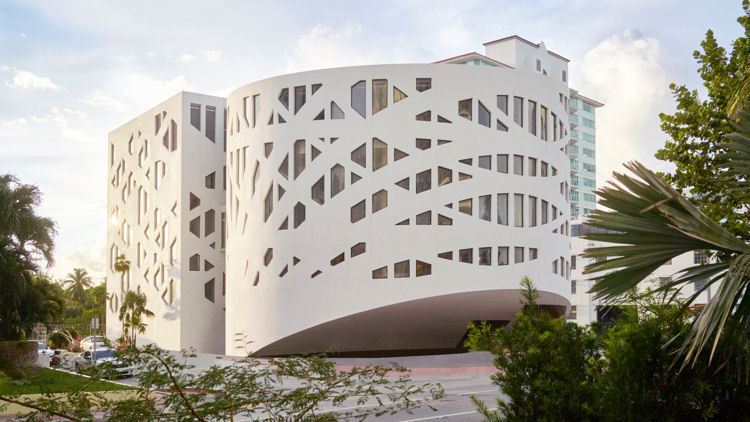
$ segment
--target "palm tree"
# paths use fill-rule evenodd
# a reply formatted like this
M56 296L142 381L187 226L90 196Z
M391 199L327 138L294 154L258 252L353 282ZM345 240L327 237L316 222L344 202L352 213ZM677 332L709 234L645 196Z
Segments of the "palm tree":
M64 286L67 286L67 291L71 298L84 305L86 299L85 290L92 286L92 281L86 270L81 268L75 268L72 273L68 273L66 277L62 282Z
M710 357L712 361L722 338L741 336L746 339L750 328L750 295L744 294L750 286L750 245L730 233L717 222L708 217L695 205L641 163L633 162L624 165L633 175L614 173L615 182L597 192L600 198L599 204L611 211L594 210L588 223L610 232L586 234L584 238L617 244L612 246L587 249L584 256L606 260L588 265L585 274L607 272L594 278L597 282L592 289L598 299L613 299L634 287L657 268L678 255L696 250L707 250L717 255L718 262L695 266L684 270L672 281L663 285L661 289L677 288L686 283L699 280L708 280L707 284L688 299L687 306L694 302L700 293L713 287L714 296L698 315L689 334L680 347L680 351L684 358L683 367L691 361L695 363L706 344L712 343ZM731 177L741 181L740 185L750 201L750 110L737 114L736 132L728 137L726 154L722 157L726 171L718 177Z
M143 321L142 316L153 317L154 313L146 308L147 300L145 293L137 293L132 291L128 291L125 296L119 311L119 319L123 324L123 334L129 346L135 346L136 342L136 332L143 334L147 325Z
M21 184L15 176L3 173L0 177L0 237L8 238L19 249L25 249L39 255L50 265L54 264L53 255L54 245L53 238L56 233L55 224L51 219L38 216L34 210L41 204L41 193L36 186L28 184Z

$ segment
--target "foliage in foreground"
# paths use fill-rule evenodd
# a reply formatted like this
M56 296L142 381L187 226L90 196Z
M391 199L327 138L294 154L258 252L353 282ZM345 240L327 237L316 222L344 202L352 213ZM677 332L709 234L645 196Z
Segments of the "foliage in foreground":
M732 344L745 352L717 368L708 366L708 352L700 354L698 365L681 370L673 365L680 340L690 332L691 314L684 312L683 303L673 301L673 291L658 296L651 291L641 294L630 291L621 301L624 316L606 331L580 327L566 322L564 317L553 318L535 304L537 293L528 280L524 277L522 310L509 330L493 330L486 324L472 324L467 344L474 350L486 350L495 354L495 364L500 371L492 378L506 397L498 400L498 411L490 411L482 401L472 399L487 421L554 421L565 420L588 421L708 421L745 420L750 411L750 379L738 383L737 376L750 356L745 339L739 335L731 338L721 344Z
M493 329L485 323L478 324L472 323L466 345L472 350L489 351L495 355L494 364L500 371L491 377L508 399L497 399L498 411L489 411L481 402L472 398L488 421L544 421L561 420L580 421L591 420L596 410L595 402L599 399L594 381L600 369L597 353L596 335L590 330L565 321L565 317L555 318L536 304L538 293L528 278L524 277L521 283L522 303L523 307L517 319L509 330Z
M28 373L25 378L19 380L3 375L0 371L0 395L36 394L49 393L64 393L73 392L78 390L89 391L127 390L131 388L120 384L103 381L90 382L88 378L66 372L48 368L34 367L32 373Z
M253 420L290 421L335 421L345 417L354 420L363 420L368 417L413 410L443 396L443 388L438 384L413 384L404 367L370 366L343 371L336 370L335 364L318 355L270 360L267 364L252 357L245 358L226 366L214 366L202 372L196 372L193 366L185 363L185 359L196 355L185 352L180 356L150 345L140 349L129 348L118 357L122 363L142 368L137 376L141 388L128 396L115 399L106 394L74 392L67 394L65 401L48 394L38 399L0 395L0 400L34 407L34 412L23 416L23 421L53 415L76 421L171 421L175 420L228 421L239 415ZM339 408L364 404L371 406L332 412ZM101 364L100 374L112 369Z

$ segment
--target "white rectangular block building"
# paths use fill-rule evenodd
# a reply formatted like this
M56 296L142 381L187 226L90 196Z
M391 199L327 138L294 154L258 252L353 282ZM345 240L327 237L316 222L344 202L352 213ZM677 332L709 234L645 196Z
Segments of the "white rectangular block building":
M224 307L225 278L224 235L225 186L224 182L226 138L224 121L226 99L194 93L181 92L109 133L108 166L107 291L109 295L107 306L107 336L117 338L123 330L117 314L127 290L146 293L148 307L156 316L145 321L148 325L146 333L138 336L138 344L155 343L164 348L173 350L192 347L202 352L223 353L225 340ZM117 255L123 255L130 263L130 270L123 274L115 271L114 265Z

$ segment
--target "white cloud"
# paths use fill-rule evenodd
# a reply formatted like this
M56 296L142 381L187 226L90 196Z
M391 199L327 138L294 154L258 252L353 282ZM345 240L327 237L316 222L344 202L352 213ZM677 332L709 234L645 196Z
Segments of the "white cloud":
M82 102L93 107L107 109L119 112L124 112L127 110L127 106L123 103L99 91L84 99L80 100Z
M58 251L55 264L51 271L54 278L64 278L68 272L72 272L74 268L82 268L86 269L96 285L103 280L106 274L106 243L104 239L100 237L92 246Z
M189 63L194 61L197 60L197 56L190 54L183 54L179 56L179 60L184 63Z
M5 66L1 70L14 73L12 81L5 80L5 85L13 89L22 90L44 90L63 91L62 87L52 82L50 78L35 75L29 71L13 69Z
M348 24L337 30L317 23L310 31L300 36L291 54L286 56L287 61L286 72L293 72L314 69L328 68L340 66L350 66L383 62L383 57L377 48L372 48L371 42L364 34L361 25Z
M207 50L203 52L203 55L206 61L210 62L214 62L219 60L222 56L223 52L219 50Z
M664 135L660 132L658 114L667 108L669 103L668 78L664 65L666 58L660 43L655 39L642 36L638 31L628 30L608 38L586 53L579 68L583 78L580 93L605 103L597 112L597 176L600 185L611 177L611 171L621 170L622 162L638 159L652 166L658 162L651 158L656 150L663 144Z

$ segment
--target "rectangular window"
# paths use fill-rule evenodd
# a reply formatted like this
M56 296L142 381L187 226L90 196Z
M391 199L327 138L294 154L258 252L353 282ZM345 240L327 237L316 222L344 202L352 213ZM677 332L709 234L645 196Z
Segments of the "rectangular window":
M484 265L488 266L491 265L491 248L489 247L481 247L479 248L478 249L478 264L480 265Z
M491 171L491 156L489 155L485 155L483 156L479 156L478 159L478 167L485 169L490 169Z
M551 119L553 124L553 128L552 132L554 141L557 141L558 136L557 135L558 125L558 121L557 116L555 113L551 113Z
M216 108L212 106L206 106L206 111L205 115L206 121L206 137L215 143L216 119Z
M595 151L584 147L585 148L582 148L583 155L591 158L595 158Z
M295 104L294 105L295 111L295 115L301 107L305 104L306 100L306 86L296 86L294 89Z
M503 225L508 225L508 193L502 193L497 195L497 223Z
M416 193L420 193L431 189L431 170L426 170L416 174Z
M576 320L577 318L577 308L574 304L573 306L571 306L570 314L568 318L568 319L572 320Z
M375 114L380 111L387 107L388 87L388 81L384 79L373 79L372 82L372 114ZM408 266L408 260L407 263Z
M538 249L536 248L529 248L528 251L528 257L529 261L534 260L536 260L538 257Z
M497 95L497 106L501 111L507 115L508 113L508 96L506 95Z
M482 195L484 196L479 196L478 207L479 218L486 221L491 221L491 195Z
M548 109L544 106L540 106L540 119L541 139L547 142L548 138L548 123L547 119L548 115Z
M407 261L398 262L394 264L394 278L408 278L410 275L410 260L405 260Z
M594 194L586 193L584 193L583 198L584 196L584 201L592 202L596 202L596 198Z
M536 102L529 100L528 102L529 118L528 116L529 122L529 132L533 135L537 135L537 106Z
M694 253L694 264L703 264L707 263L707 255L701 250L695 250Z
M540 169L541 177L547 177L548 175L548 163L543 161L541 163Z
M508 154L498 154L497 157L497 171L503 173L508 173Z
M473 249L469 248L467 249L463 249L459 250L459 261L465 263L472 263L473 261Z
M549 206L547 201L543 200L541 202L541 224L547 224L548 222L548 210Z
M190 119L191 125L195 127L196 129L200 130L201 109L201 105L199 104L191 103L190 106Z
M514 263L520 263L524 262L524 247L515 247L514 250Z
M537 159L535 158L529 157L528 160L528 167L529 165L528 172L529 176L537 176Z
M515 227L523 227L523 194L514 194L514 217L515 215L514 223Z
M570 258L571 265L571 269L576 269L577 257L577 255L571 255L571 260Z
M533 196L529 196L529 227L533 227L537 225L537 198Z
M594 109L592 105L585 102L583 102L583 106L582 107L584 111L592 113L594 112Z
M253 128L256 127L257 122L259 118L260 112L260 94L257 94L253 96L253 119L252 124Z
M521 127L523 127L523 97L514 97L514 116L513 114L514 122Z
M502 247L498 247L498 265L508 265L509 263L509 250L508 246L504 247L500 246Z
M517 175L522 175L524 174L523 169L523 159L524 157L520 155L514 155L514 174Z
M294 177L295 179L304 171L306 163L306 159L305 146L306 144L304 139L295 141L294 147Z
M586 178L583 178L583 185L586 187L590 187L594 188L596 187L596 183L595 180L590 179Z
M595 126L595 125L594 121L586 118L583 118L583 125L590 128L594 128Z

